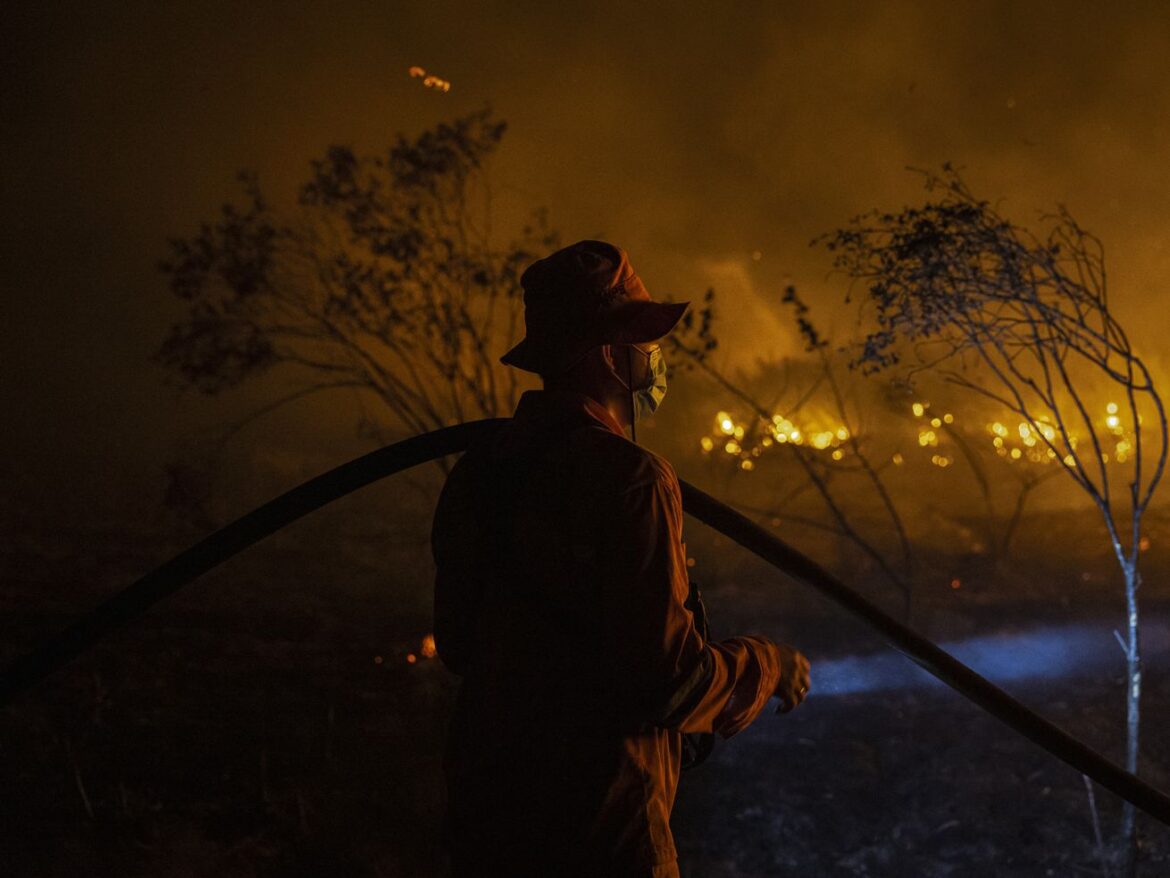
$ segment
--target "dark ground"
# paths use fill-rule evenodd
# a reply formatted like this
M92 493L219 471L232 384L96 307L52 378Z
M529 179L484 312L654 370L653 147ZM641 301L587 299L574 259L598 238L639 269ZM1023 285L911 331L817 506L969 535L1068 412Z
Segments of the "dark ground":
M430 626L426 544L353 529L340 513L320 513L193 585L0 714L0 873L9 876L429 876L441 874L439 772L441 742L454 680L433 660L406 661ZM880 644L833 607L770 587L755 568L730 565L707 574L705 584L718 634L757 629L796 642L813 658L814 693L800 710L786 717L766 715L684 779L674 823L685 876L972 876L1101 875L1084 786L1077 774L947 689L912 687L831 697L815 693L817 660L881 649ZM111 525L47 537L17 525L4 541L1 656L5 660L191 541L165 529ZM918 624L934 636L953 639L1017 626L1122 616L1107 558L1089 562L1024 540L1028 574L977 590L923 589ZM1072 733L1119 759L1123 694L1119 677L1073 669L1062 678L1011 684L1010 690ZM1146 673L1144 777L1170 789L1170 676L1157 664ZM1143 876L1170 876L1170 831L1145 822ZM1147 578L1147 612L1165 618L1166 592L1152 566ZM1118 800L1097 791L1106 836L1117 827Z
M1016 876L1100 874L1084 783L1077 773L952 693L902 691L813 700L788 718L766 718L723 747L714 763L695 771L675 813L686 876L840 875L845 876ZM1121 699L1112 681L1069 678L1028 692L1027 703L1076 737L1105 746L1114 735ZM1146 696L1149 765L1167 765L1166 728L1170 690L1163 675L1160 687ZM1145 875L1170 875L1170 830L1150 828L1144 845ZM1118 824L1118 799L1098 788L1096 795L1105 831ZM1167 772L1150 768L1145 775L1166 789Z

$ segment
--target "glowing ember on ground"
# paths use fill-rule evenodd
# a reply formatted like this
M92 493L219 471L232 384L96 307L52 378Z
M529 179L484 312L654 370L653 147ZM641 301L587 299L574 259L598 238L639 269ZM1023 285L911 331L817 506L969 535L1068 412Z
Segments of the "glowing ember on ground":
M715 415L712 430L698 440L703 454L723 451L742 472L758 468L751 458L759 458L775 446L790 444L816 451L827 451L833 462L845 461L857 438L842 424L810 423L804 431L790 419L778 414L767 417L750 416L746 422L738 422L734 414L720 410ZM1033 419L1007 423L996 421L986 423L986 435L990 438L995 454L1007 464L1062 465L1071 469L1077 467L1078 436L1073 432L1064 433L1044 414ZM916 431L917 446L929 454L929 463L938 468L951 468L959 461L956 452L964 443L963 434L979 433L975 427L961 428L952 412L932 414L930 401L914 401L910 407L913 416L922 422ZM1103 464L1123 464L1134 459L1135 437L1121 421L1116 403L1108 403L1103 414L1094 424L1094 431L1102 441L1112 436L1114 448L1099 455ZM912 462L897 450L890 458L895 465Z
M807 445L816 450L829 450L833 460L841 461L846 452L838 446L852 438L848 427L841 425L804 432L789 420L779 415L772 416L771 421L761 417L754 425L736 422L732 415L725 411L718 411L715 416L713 433L700 438L699 443L703 453L707 454L720 447L727 455L740 458L739 468L750 472L755 465L750 458L758 458L768 449L777 444Z
M1061 456L1056 446L1065 442L1065 436L1042 414L1033 421L1020 421L1013 429L1001 422L988 423L986 427L997 455L1009 463L1023 461L1039 464L1048 464L1061 461L1070 468L1076 466L1077 435L1070 431L1067 437L1067 453ZM1133 450L1131 439L1119 417L1117 403L1107 403L1106 415L1100 423L1099 429L1115 437L1113 462L1125 463ZM933 429L919 428L918 442L921 447L936 447L942 438L934 431L955 422L954 414L946 413L941 417L931 417L929 423ZM924 418L931 404L927 402L914 402L911 407L915 418ZM1104 463L1110 462L1110 455L1104 452L1100 457ZM937 455L931 459L936 465L940 465ZM1011 442L1018 442L1018 447L1012 447Z

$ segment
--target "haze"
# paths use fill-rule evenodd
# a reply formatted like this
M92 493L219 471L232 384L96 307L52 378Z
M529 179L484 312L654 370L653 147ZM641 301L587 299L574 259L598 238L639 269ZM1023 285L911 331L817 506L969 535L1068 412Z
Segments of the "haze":
M510 125L491 172L501 196L501 224L522 209L544 204L566 242L599 235L624 246L655 296L691 297L714 285L722 299L722 355L738 365L799 350L776 303L784 283L795 282L822 315L841 314L842 284L808 240L864 209L919 201L920 181L904 169L956 162L975 189L1024 222L1061 201L1106 243L1117 310L1161 376L1170 255L1165 244L1169 221L1170 20L1159 3L1110 8L1091 3L776 3L637 5L322 3L208 3L9 3L0 44L3 233L0 237L2 448L10 499L99 490L117 472L158 470L185 435L225 423L274 393L276 381L214 399L176 395L148 359L179 310L154 264L167 253L166 237L188 235L237 193L235 171L255 167L269 195L288 198L327 144L348 143L364 154L489 102ZM284 454L342 461L333 444L351 431L342 402L291 408L252 430L246 441ZM426 88L407 71L416 64L452 83L449 93Z

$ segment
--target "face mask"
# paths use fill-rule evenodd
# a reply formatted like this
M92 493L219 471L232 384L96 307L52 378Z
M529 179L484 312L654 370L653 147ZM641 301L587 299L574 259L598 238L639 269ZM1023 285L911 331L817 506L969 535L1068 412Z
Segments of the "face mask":
M634 389L634 413L635 421L648 416L657 410L666 394L667 389L666 368L665 361L660 348L656 347L649 353L649 374L644 385Z
M634 422L652 413L658 408L666 393L667 386L665 361L660 348L656 347L649 352L638 351L649 358L647 376L643 383L637 387L626 386L630 393ZM632 362L633 354L629 353L630 372L632 373ZM632 436L636 442L636 432L631 424Z

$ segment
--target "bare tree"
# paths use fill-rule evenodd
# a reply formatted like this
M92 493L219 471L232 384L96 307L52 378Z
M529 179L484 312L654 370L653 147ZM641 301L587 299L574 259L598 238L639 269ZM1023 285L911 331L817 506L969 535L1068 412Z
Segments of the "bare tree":
M796 464L803 478L793 484L786 479L787 492L764 509L743 508L767 518L780 518L834 533L856 546L879 570L900 595L903 617L909 622L913 612L913 554L901 515L882 478L883 465L874 464L858 424L859 416L850 413L835 364L825 342L807 316L809 310L793 286L787 286L780 301L790 306L808 353L813 354L819 367L813 380L797 390L795 399L783 405L783 413L776 412L790 389L788 380L774 390L773 398L766 404L710 362L709 353L719 346L715 332L714 290L707 290L696 321L689 310L678 330L664 340L672 352L680 354L684 369L697 370L744 404L754 417L751 425L733 437L741 448L734 456L750 467L752 454L761 450L757 444L780 449ZM887 523L897 538L900 560L896 562L857 524L844 497L856 493L856 476L878 499ZM826 392L842 433L831 438L822 447L806 442L793 425L803 407L820 392ZM830 521L826 524L791 508L798 496L811 491L818 497ZM850 483L842 488L842 478Z
M1167 451L1167 419L1149 371L1109 307L1103 244L1079 225L1065 207L1043 218L1048 230L1040 237L1002 217L988 202L976 198L950 164L939 173L924 172L927 190L936 196L922 207L859 215L844 228L817 239L835 254L835 266L866 287L862 307L872 314L876 327L857 348L852 364L867 372L887 369L907 358L909 375L931 368L957 385L988 398L1024 419L1031 437L1093 501L1102 516L1124 580L1128 635L1121 640L1127 663L1125 768L1136 773L1139 767L1141 672L1139 601L1141 521L1163 473ZM1122 821L1123 867L1128 875L1136 874L1137 847L1134 807L1126 802ZM1123 403L1109 402L1102 421L1091 398L1103 388L1120 394ZM1110 457L1129 478L1123 492L1109 472Z
M492 193L484 168L506 129L486 108L428 130L411 141L402 136L382 155L358 158L348 146L333 146L311 164L311 176L299 189L298 210L287 216L272 209L262 194L256 172L239 173L248 200L244 208L224 204L221 216L189 239L170 239L172 257L159 263L173 293L189 305L186 315L171 328L156 356L184 385L214 395L278 366L288 367L291 390L260 408L232 430L284 404L320 392L349 387L369 396L405 430L422 432L476 418L511 414L518 395L515 371L498 364L498 353L521 333L520 275L526 265L558 243L539 209L506 244L498 244L492 229Z

